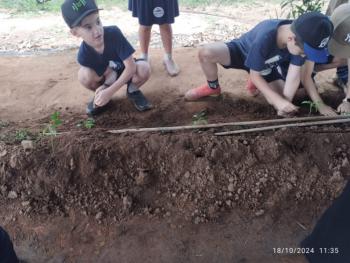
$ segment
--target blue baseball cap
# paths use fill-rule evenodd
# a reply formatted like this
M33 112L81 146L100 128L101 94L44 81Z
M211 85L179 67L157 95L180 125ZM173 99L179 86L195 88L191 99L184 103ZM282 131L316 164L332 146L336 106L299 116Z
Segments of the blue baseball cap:
M333 24L327 16L322 14L318 12L310 12L304 14L300 16L292 22L291 29L296 36L297 40L301 44L307 59L316 63L325 63L328 61L328 57L329 53L327 47L330 39L333 33Z

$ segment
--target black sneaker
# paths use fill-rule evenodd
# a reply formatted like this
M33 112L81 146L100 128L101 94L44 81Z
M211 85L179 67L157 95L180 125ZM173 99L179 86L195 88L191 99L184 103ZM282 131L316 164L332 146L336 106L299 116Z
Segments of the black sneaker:
M127 96L129 99L134 105L137 110L141 112L146 111L152 109L152 105L151 105L143 94L140 90L136 90L138 91L130 92L127 91Z
M109 107L111 103L109 101L106 105L99 107L94 105L94 97L87 105L86 112L88 116L95 116L100 114L106 111Z

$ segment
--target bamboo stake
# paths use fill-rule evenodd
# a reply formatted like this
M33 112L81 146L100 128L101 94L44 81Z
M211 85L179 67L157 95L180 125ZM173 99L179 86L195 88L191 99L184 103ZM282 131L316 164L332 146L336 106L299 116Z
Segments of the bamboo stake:
M246 133L262 131L272 130L284 128L297 127L317 126L322 125L336 124L343 123L348 123L350 122L350 118L346 119L330 120L321 121L309 122L293 123L281 125L268 126L264 127L252 128L248 129L244 129L232 131L215 133L215 135L219 136Z
M290 118L272 119L268 120L250 121L235 122L225 123L210 124L204 125L196 125L164 127L142 128L131 128L115 130L108 130L107 132L114 134L130 133L143 132L157 132L186 130L201 129L205 129L222 127L231 126L247 126L262 125L278 123L298 122L307 121L329 120L338 119L346 119L350 117L345 115L340 115L338 116L329 117L325 116L306 117L294 118Z

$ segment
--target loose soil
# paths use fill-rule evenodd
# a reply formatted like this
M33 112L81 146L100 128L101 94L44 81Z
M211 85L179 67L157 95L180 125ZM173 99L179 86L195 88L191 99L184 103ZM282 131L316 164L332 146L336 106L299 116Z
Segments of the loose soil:
M107 130L135 127L152 127L182 125L191 125L194 114L206 109L209 123L269 119L276 118L275 112L261 96L252 99L243 91L247 75L244 71L219 69L223 95L219 99L196 102L184 102L184 92L204 82L195 48L177 48L174 55L182 70L177 78L167 76L161 62L162 50L152 50L152 76L142 90L154 105L154 110L139 114L125 97L125 88L116 94L108 111L95 119L96 123L93 129L82 128L79 124L86 119L84 112L85 105L92 95L78 84L76 77L78 66L75 60L76 49L53 54L24 57L0 57L2 85L0 99L0 223L11 233L18 256L30 262L304 262L301 256L273 254L273 247L298 247L299 242L311 231L315 221L343 189L349 173L350 139L349 128L345 125L287 129L246 135L218 137L213 133L227 129L213 129L176 132L128 133L120 135L110 134ZM334 73L328 72L317 76L324 99L335 107L342 99L342 93L329 83ZM55 110L60 111L63 122L57 136L38 136ZM33 149L24 149L17 133L25 129L34 143ZM308 116L308 108L302 108L299 116Z

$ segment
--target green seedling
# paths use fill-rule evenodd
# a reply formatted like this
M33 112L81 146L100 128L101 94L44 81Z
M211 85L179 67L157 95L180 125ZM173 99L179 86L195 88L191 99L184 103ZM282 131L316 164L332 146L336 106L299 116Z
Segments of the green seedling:
M50 121L43 130L43 135L48 136L57 136L57 129L62 123L62 121L60 117L60 112L56 111L50 117Z
M317 102L308 101L305 101L301 102L301 104L308 105L309 107L309 116L314 110L316 114L318 111L319 113L319 107L321 103L322 102L317 101Z
M91 129L95 127L95 120L92 118L88 118L88 119L77 122L79 123L76 125L78 128L82 128Z
M95 120L93 118L89 118L85 120L84 123L84 127L88 129L91 129L95 127Z
M61 117L60 116L60 112L56 111L50 117L50 121L43 130L42 133L42 135L51 137L50 138L52 151L53 154L55 150L53 138L54 137L58 135L57 129L62 123Z
M194 114L192 118L192 124L195 125L204 125L208 124L208 121L207 110L203 110L198 113Z

